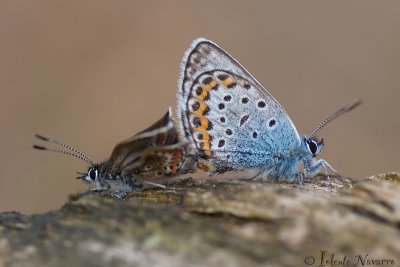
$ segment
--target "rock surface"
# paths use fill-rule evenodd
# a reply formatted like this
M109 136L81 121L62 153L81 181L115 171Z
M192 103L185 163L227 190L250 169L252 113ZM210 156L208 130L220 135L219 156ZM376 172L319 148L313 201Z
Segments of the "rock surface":
M174 190L149 190L131 195L129 200L122 201L94 195L79 196L65 204L60 210L29 216L14 212L0 213L0 266L161 266L165 267L194 266L400 266L400 173L389 173L365 179L356 183L346 180L318 178L308 181L301 188L297 184L266 182L240 182L186 181L177 183Z

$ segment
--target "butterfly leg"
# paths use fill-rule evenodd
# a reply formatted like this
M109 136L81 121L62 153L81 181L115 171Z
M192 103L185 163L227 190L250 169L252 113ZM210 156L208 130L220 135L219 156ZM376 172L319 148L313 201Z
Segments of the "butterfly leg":
M102 188L97 188L99 187L95 188L94 188L86 192L89 194L95 195L103 197L105 196L109 196L110 195L110 191L109 193L108 189Z
M144 183L153 187L157 187L159 188L166 189L168 188L164 185L156 183L146 181L145 183L144 181Z
M110 188L110 186L105 180L101 179L96 182L96 187L90 190L90 193L96 194L97 193L103 193L109 190Z
M297 176L298 181L299 185L299 187L303 187L304 183L304 178L306 177L305 173L301 172L298 172L296 176Z
M318 173L321 168L323 168L326 176L327 176L329 180L330 178L328 174L328 170L340 176L340 175L329 163L322 159L321 159L311 163L310 166L306 167L304 172L305 172L306 177L313 177Z
M109 190L110 188L111 187L107 184L105 185L97 185L97 187L90 190L91 193L101 193Z
M165 185L160 184L146 181L147 182L143 182L146 184L150 186L150 188L159 188L167 190L176 190L176 188L174 187L169 187Z
M90 192L95 193L100 193L105 191L108 189L100 188L94 188L90 190Z
M113 198L118 198L116 199L122 200L126 198L127 194L127 192L123 191L115 191L117 192L112 192L111 195Z

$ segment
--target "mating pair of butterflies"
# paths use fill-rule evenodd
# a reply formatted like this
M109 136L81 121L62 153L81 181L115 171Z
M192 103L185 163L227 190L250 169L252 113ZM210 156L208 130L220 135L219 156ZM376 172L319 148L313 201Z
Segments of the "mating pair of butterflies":
M245 171L259 178L291 181L295 180L302 181L304 177L313 177L322 168L337 173L324 159L315 160L324 145L323 139L319 140L315 135L320 129L335 118L359 105L359 100L337 111L318 125L310 135L300 136L293 123L283 108L263 86L242 66L229 54L213 42L201 38L195 40L185 53L180 68L177 97L177 119L176 126L170 110L157 122L147 129L129 139L118 144L114 149L109 159L101 163L95 163L87 156L77 150L58 141L36 135L39 139L65 147L69 151L38 146L33 148L70 154L87 162L89 166L87 173L81 173L80 179L95 185L97 191L109 191L112 196L120 197L126 193L140 190L148 186L162 185L172 177L199 170L200 162L207 162L210 174L223 173L230 171ZM303 171L298 170L303 165Z

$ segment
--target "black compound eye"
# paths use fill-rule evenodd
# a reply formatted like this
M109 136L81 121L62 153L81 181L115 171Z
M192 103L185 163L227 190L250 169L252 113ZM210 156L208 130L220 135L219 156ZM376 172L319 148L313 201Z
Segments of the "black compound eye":
M91 168L88 173L88 176L93 180L95 180L97 177L98 172L96 168Z
M312 140L308 140L307 142L309 149L314 156L317 152L318 148L318 143L317 145L316 141Z

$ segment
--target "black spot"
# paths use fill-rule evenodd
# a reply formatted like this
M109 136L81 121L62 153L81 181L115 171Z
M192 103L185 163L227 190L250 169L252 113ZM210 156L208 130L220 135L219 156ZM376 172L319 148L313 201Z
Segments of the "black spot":
M216 77L222 81L226 80L229 76L230 75L225 74L221 74Z
M204 149L204 143L199 143L199 147L200 149Z
M226 95L225 97L224 95L224 100L228 102L231 101L232 97L230 95Z
M269 122L269 127L273 127L276 123L277 122L273 119L272 118Z
M231 129L227 129L226 132L227 135L232 135L233 133Z
M195 128L196 128L201 126L201 121L199 117L194 117L192 121Z
M225 144L225 140L221 139L218 144L219 149L220 148L224 146Z
M230 89L236 86L238 84L235 82L228 84L227 87L228 88Z
M225 105L223 103L219 103L221 104L218 104L218 109L221 110L225 108Z
M195 111L199 109L200 105L201 104L197 101L193 103L192 107L193 111Z
M251 86L249 83L245 83L243 86L244 88L248 90L249 88L250 90Z
M249 99L247 97L243 97L242 99L242 103L245 104L249 102Z
M219 86L219 84L217 83L210 89L213 90L217 90Z
M201 86L197 87L195 91L198 96L200 96L203 92L203 90Z
M199 133L198 135L198 139L201 140L203 139L203 134Z
M260 108L264 108L266 105L267 104L263 101L259 101L258 103L258 107Z
M205 116L209 115L210 110L211 109L207 106L203 112L202 115Z
M206 95L203 100L206 101L210 100L210 95L208 91L206 94Z
M206 130L209 131L213 129L213 125L211 121L208 121L208 126Z
M225 117L221 117L220 120L222 123L225 123L226 120Z
M240 127L248 120L249 116L250 115L246 115L242 117L240 121Z
M213 80L213 78L212 77L208 77L206 78L201 82L205 85L206 85L210 84Z
M257 132L253 132L252 136L254 137L252 138L257 138L258 135Z

